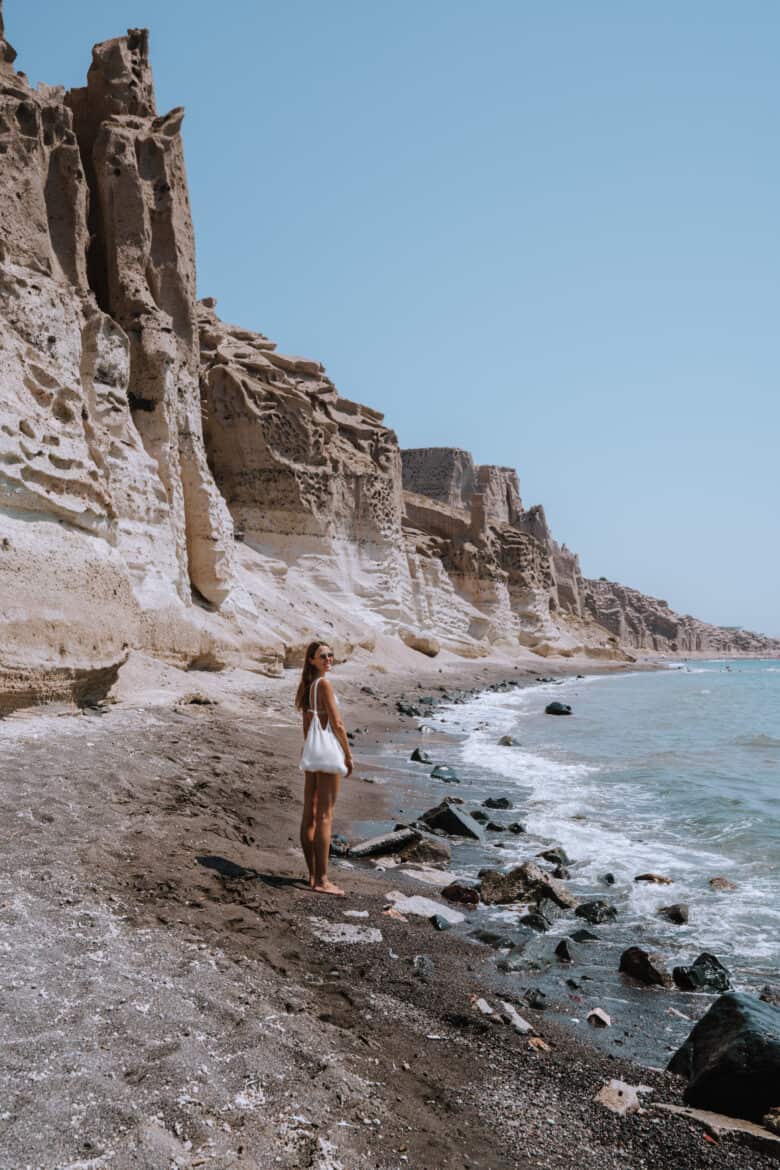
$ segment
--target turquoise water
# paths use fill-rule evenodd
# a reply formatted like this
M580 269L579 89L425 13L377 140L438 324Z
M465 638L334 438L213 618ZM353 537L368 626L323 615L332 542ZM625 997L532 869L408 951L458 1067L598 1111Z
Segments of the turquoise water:
M508 795L516 804L511 817L524 821L529 834L508 840L500 862L526 859L537 843L554 840L573 858L572 887L578 894L606 897L620 907L620 936L648 935L675 962L687 962L701 950L713 951L730 967L739 985L748 989L777 978L780 967L780 662L756 661L681 663L661 671L588 677L501 694L485 694L465 705L440 709L431 724L453 736L444 755L463 772L464 783L457 792L474 805L486 795ZM656 916L657 907L674 902L689 903L690 925L671 927ZM468 849L455 859L468 874L486 863L483 850ZM544 707L553 698L572 704L573 717L545 716ZM671 886L634 883L634 876L647 870L672 878ZM717 893L708 883L712 876L727 877L737 889ZM496 740L508 732L518 746L499 747ZM607 870L615 876L615 884L607 887L602 879Z

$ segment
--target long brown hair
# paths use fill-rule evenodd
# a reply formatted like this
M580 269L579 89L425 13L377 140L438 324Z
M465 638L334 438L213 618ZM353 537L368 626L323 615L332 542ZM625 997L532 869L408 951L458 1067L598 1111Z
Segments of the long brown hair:
M296 694L295 701L296 709L303 710L306 705L310 687L318 676L319 672L317 668L310 660L322 646L328 646L329 642L320 639L310 642L306 650L301 677Z

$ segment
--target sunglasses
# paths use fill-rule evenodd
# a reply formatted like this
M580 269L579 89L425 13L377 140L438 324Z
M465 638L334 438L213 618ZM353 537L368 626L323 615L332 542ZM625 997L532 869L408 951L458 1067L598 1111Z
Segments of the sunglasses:
M329 653L322 653L317 656L322 660L334 660L334 652Z

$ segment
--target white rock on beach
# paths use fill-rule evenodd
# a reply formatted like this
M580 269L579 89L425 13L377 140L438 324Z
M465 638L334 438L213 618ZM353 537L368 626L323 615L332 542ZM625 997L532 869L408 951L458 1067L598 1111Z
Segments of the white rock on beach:
M448 906L434 900L419 895L407 896L398 891L391 891L386 894L386 899L394 905L395 909L405 914L427 918L438 915L450 923L455 924L464 921L464 915Z
M348 944L359 944L376 943L382 941L382 934L378 928L355 925L348 923L335 923L325 919L311 917L310 920L315 937L325 942Z
M621 1116L636 1112L640 1109L640 1101L635 1087L623 1081L615 1079L605 1083L593 1099L606 1108Z

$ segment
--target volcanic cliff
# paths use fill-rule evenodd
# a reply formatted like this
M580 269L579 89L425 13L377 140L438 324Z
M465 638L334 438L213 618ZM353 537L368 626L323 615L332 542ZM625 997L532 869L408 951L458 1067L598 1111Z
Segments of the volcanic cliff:
M145 29L96 45L84 88L30 87L4 35L0 0L0 610L0 711L47 697L93 698L107 691L131 648L186 666L214 669L232 665L273 673L294 660L313 629L331 637L343 650L393 637L428 655L444 648L469 657L528 647L540 654L624 655L629 650L777 653L778 644L747 632L716 629L620 585L582 579L577 558L551 538L542 508L523 509L514 470L475 466L466 451L431 449L403 452L380 412L341 397L318 361L281 355L265 336L219 321L213 299L196 303L195 250L181 137L182 109L158 114Z

